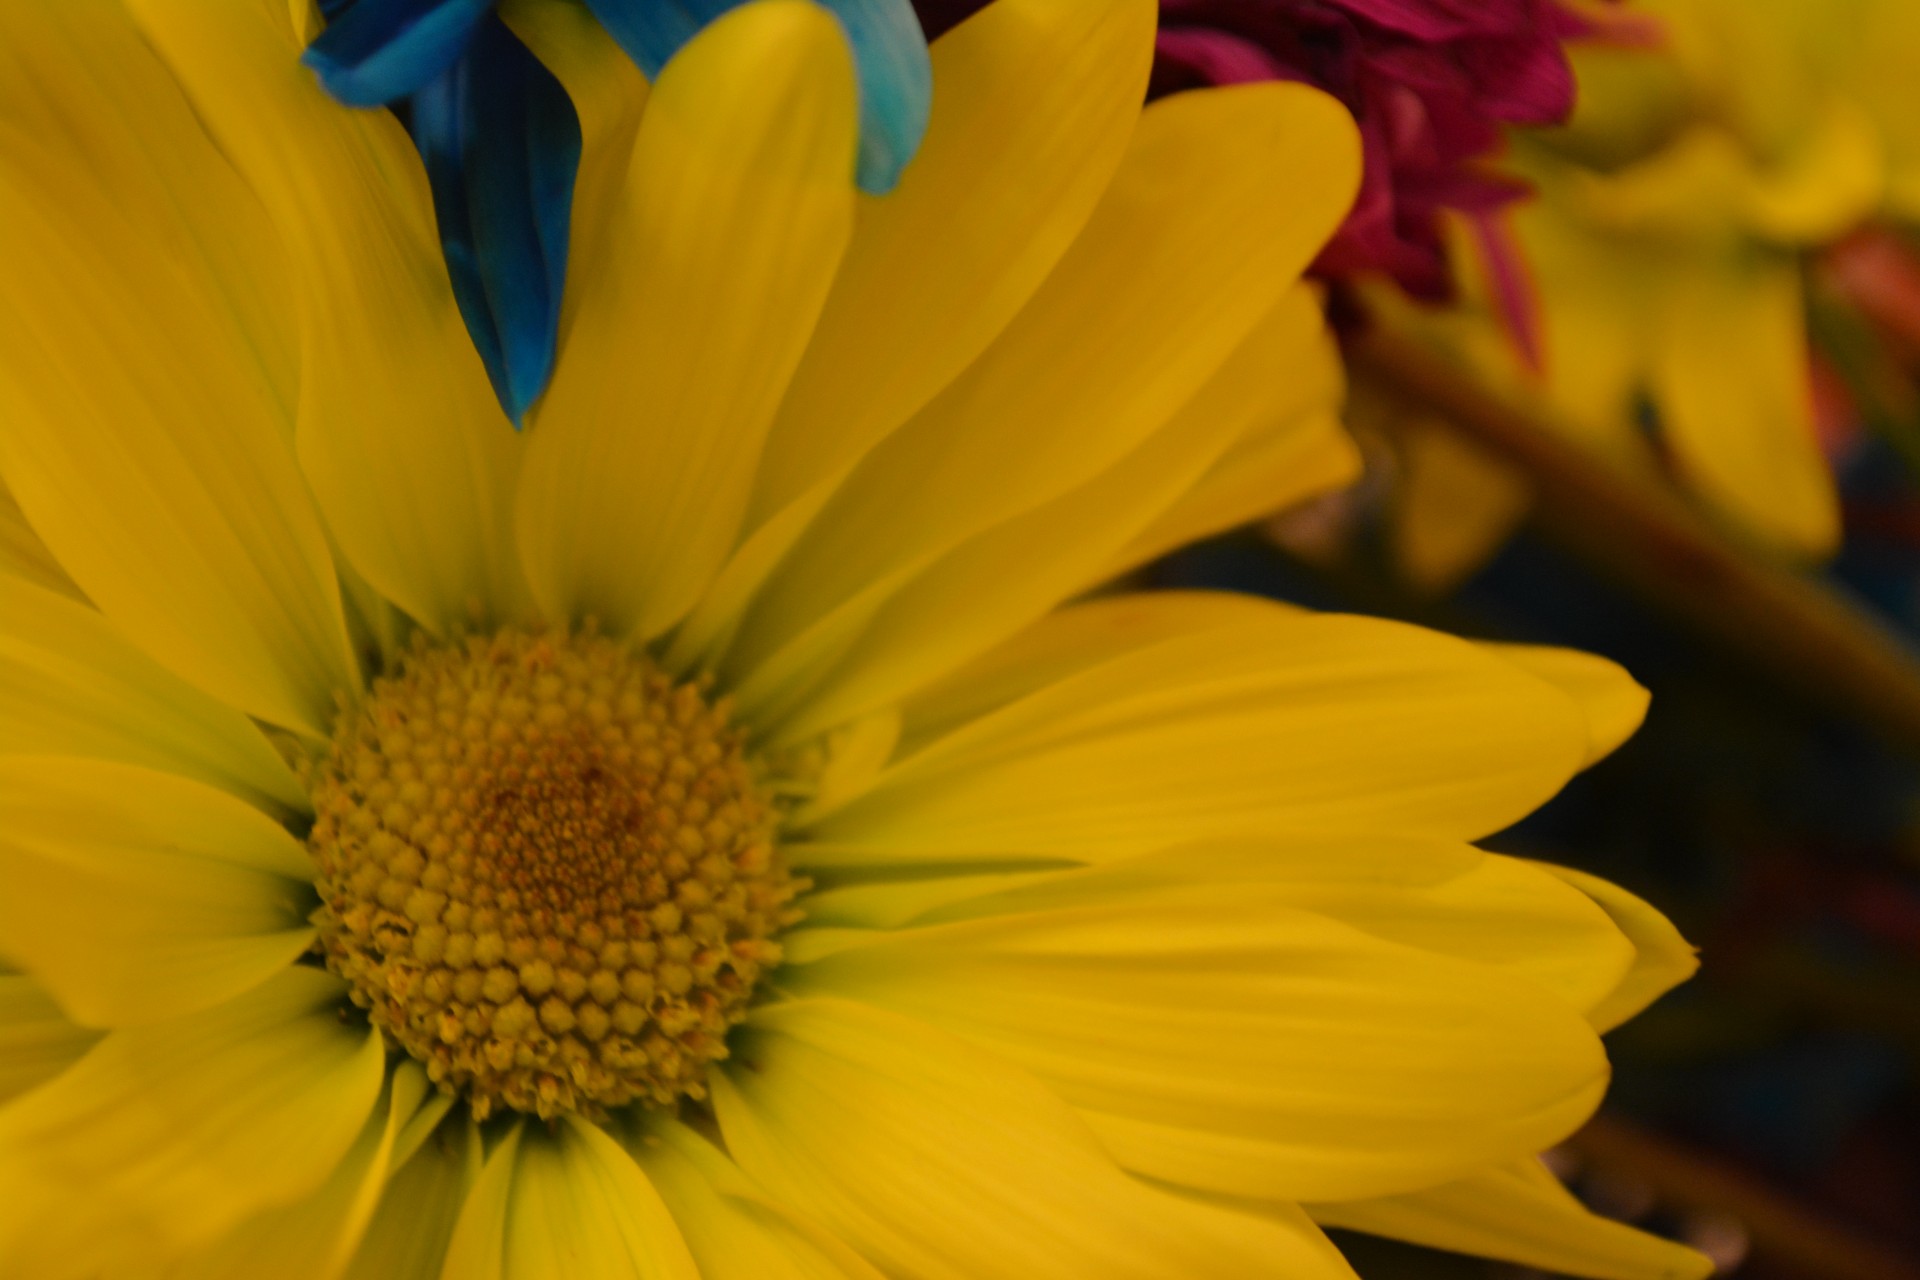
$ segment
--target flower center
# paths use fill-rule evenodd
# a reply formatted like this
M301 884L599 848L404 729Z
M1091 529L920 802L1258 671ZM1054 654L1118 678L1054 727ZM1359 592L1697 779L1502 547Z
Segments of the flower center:
M675 683L630 648L598 636L507 632L450 646L417 645L342 723L313 789L317 819L309 839L323 904L315 914L327 963L390 1041L423 1062L440 1087L463 1094L479 1119L500 1107L547 1116L701 1097L707 1064L726 1056L726 1031L743 1017L759 976L781 958L773 935L799 917L789 904L802 886L786 873L773 844L775 810L744 754L742 736L696 686Z

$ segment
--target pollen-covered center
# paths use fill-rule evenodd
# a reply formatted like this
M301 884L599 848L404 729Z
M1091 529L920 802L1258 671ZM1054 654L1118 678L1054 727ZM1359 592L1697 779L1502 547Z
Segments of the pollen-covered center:
M479 1118L501 1107L548 1116L701 1096L706 1065L726 1055L725 1033L742 1018L759 976L780 959L774 935L798 916L789 906L798 889L773 846L774 811L725 712L692 685L675 683L630 648L595 635L503 633L446 647L417 646L341 724L313 791L317 820L310 836L323 904L316 914L326 959L387 1038L424 1063L435 1082L466 1097Z

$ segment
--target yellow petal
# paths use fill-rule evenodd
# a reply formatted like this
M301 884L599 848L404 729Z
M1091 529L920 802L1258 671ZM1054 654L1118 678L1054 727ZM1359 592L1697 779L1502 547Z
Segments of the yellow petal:
M1635 949L1633 964L1607 996L1587 1014L1591 1022L1604 1033L1642 1012L1663 994L1690 978L1699 967L1696 950L1661 912L1647 902L1606 880L1569 868L1543 863L1537 865L1583 892L1608 914Z
M259 196L288 250L302 331L298 440L300 462L338 544L367 581L433 631L515 614L524 594L511 541L511 497L521 443L498 407L454 301L438 241L424 172L411 142L390 112L343 110L298 62L301 45L283 4L192 6L165 0L127 0L127 6L174 70L217 142Z
M1713 1273L1713 1262L1693 1250L1594 1215L1566 1192L1535 1159L1508 1163L1447 1184L1388 1198L1308 1206L1317 1222L1466 1254L1499 1259L1564 1275L1603 1280L1703 1280Z
M81 1027L69 1020L39 982L24 974L0 971L0 1106L59 1074L83 1056L100 1038L100 1032Z
M384 1052L378 1034L342 1023L345 986L313 968L291 968L243 997L186 1018L112 1033L70 1070L0 1111L0 1190L10 1210L0 1224L0 1259L8 1274L74 1280L137 1263L150 1264L206 1246L257 1212L297 1202L323 1185L357 1140L382 1088Z
M1830 555L1839 540L1839 513L1833 478L1815 436L1802 289L1797 261L1785 255L1756 250L1699 261L1675 276L1652 377L1663 435L1674 450L1680 474L1712 504L1765 541L1804 555Z
M739 533L766 429L819 313L852 225L856 101L850 52L832 14L801 0L771 0L737 9L712 23L671 62L652 90L600 255L571 254L569 292L577 311L544 402L534 411L518 504L519 543L536 599L550 618L598 617L609 629L652 637L680 618L719 569Z
M656 1120L644 1126L627 1145L664 1200L698 1264L702 1280L881 1280L881 1273L846 1246L766 1196L716 1147L673 1120Z
M66 574L28 522L0 476L0 573L75 599L84 600L84 595Z
M714 1102L728 1149L746 1172L784 1203L816 1219L890 1274L922 1276L1097 1276L1105 1280L1162 1280L1169 1276L1329 1278L1351 1274L1311 1228L1220 1217L1121 1175L1073 1112L1024 1072L926 1025L849 1002L811 1000L763 1007L752 1015L728 1069L714 1075Z
M1029 298L1081 230L1119 163L1138 116L1151 57L1154 9L1146 0L1001 0L933 45L934 102L927 135L895 191L884 197L863 197L848 256L769 440L756 495L756 514L763 519L851 462L929 400L988 345Z
M1855 104L1836 96L1820 104L1811 122L1799 122L1804 138L1781 162L1753 174L1748 186L1747 221L1755 234L1778 243L1818 245L1834 241L1870 219L1886 193L1887 172L1873 121Z
M310 864L301 845L278 824L240 800L190 780L131 766L68 757L0 757L0 871L10 888L0 899L0 949L35 973L76 1020L95 1026L141 1025L208 1008L258 985L292 963L312 942Z
M899 755L911 753L960 726L1082 671L1173 638L1200 634L1211 630L1264 625L1286 606L1234 592L1158 591L1118 594L1060 608L937 683L916 691L905 704Z
M1638 963L1631 933L1649 933L1658 914L1638 903L1651 922L1618 921L1594 897L1622 892L1594 877L1592 894L1565 881L1564 869L1491 854L1453 840L1360 834L1293 835L1278 839L1186 843L1091 868L1016 871L847 885L808 896L808 926L826 923L893 928L1093 905L1133 904L1187 892L1196 885L1254 884L1289 907L1324 915L1387 941L1499 967L1526 976L1577 1009L1595 1010L1611 999ZM799 940L817 936L813 929L796 936L789 957L802 962L808 953Z
M1487 650L1537 676L1573 700L1586 718L1589 736L1588 765L1608 756L1637 731L1644 719L1650 700L1650 693L1617 664L1593 654L1556 647L1498 644L1487 644Z
M1634 963L1634 947L1606 914L1589 899L1524 861L1491 854L1482 856L1470 870L1423 887L1370 880L1328 881L1285 893L1290 902L1394 942L1506 969L1534 980L1578 1011L1596 1008L1617 988Z
M264 235L261 217L163 69L116 9L87 2L49 23L42 8L9 12L0 34L32 67L32 82L72 86L39 110L73 114L101 139L98 152L66 150L56 129L23 133L9 144L0 191L0 225L13 264L0 313L0 471L32 527L67 573L106 614L161 663L251 715L310 731L323 732L337 694L358 682L326 539L287 438L287 389L259 346L273 328L228 289L241 269L203 241L248 244ZM120 82L109 110L94 104L96 76ZM195 218L166 216L170 203L200 201ZM151 173L157 156L192 156ZM144 211L160 200L157 231Z
M1145 0L1000 0L934 44L931 54L936 91L927 136L897 188L884 198L860 197L853 239L822 316L768 438L748 522L752 531L675 638L671 659L680 670L711 663L732 639L742 611L863 453L926 404L996 337L1059 261L1106 188L1134 129L1151 56L1154 7Z
M397 1135L425 1105L442 1115L452 1103L451 1097L434 1093L420 1065L408 1061L397 1069L352 1147L317 1191L293 1204L257 1215L223 1238L215 1247L164 1270L164 1280L335 1280L343 1274L380 1201L392 1163Z
M545 1280L559 1274L571 1280L699 1280L700 1275L672 1217L646 1176L612 1137L592 1123L568 1115L548 1130L519 1125L491 1152L456 1225L442 1273L449 1280Z
M97 758L177 773L224 790L280 817L308 811L303 786L253 722L162 668L128 642L93 608L15 578L0 574L0 740L8 754L56 754Z
M6 15L8 36L0 57L0 93L6 117L58 151L83 158L88 172L126 208L138 210L140 238L206 276L204 284L231 314L233 328L255 365L252 371L290 423L297 377L298 322L285 297L289 275L284 246L229 160L211 145L166 68L143 43L115 0L76 0L72 3L17 10Z
M1527 513L1532 501L1531 487L1518 473L1462 438L1447 426L1409 415L1396 423L1395 453L1400 469L1395 486L1392 535L1397 566L1415 589L1434 595L1446 594L1489 561Z
M1551 400L1561 412L1561 422L1579 432L1581 440L1616 458L1626 453L1644 462L1635 413L1653 355L1652 319L1664 311L1663 272L1658 254L1634 251L1632 243L1595 234L1556 204L1551 189L1514 215L1514 227L1537 282L1543 372Z
M1358 448L1337 417L1345 392L1344 370L1338 349L1325 323L1316 291L1303 286L1292 291L1280 306L1284 322L1297 327L1284 363L1276 363L1267 371L1274 399L1254 423L1177 504L1157 517L1104 571L1103 578L1153 559L1173 549L1281 510L1358 479L1363 464Z
M1275 371L1313 367L1322 337L1318 306L1304 289L1295 289L1287 302L1265 317L1187 404L1112 467L1042 504L973 536L921 571L887 600L820 686L808 692L771 740L802 740L854 717L886 707L1041 616L1063 599L1078 594L1118 567L1127 550L1162 513L1186 500L1218 461L1239 441L1296 414L1295 392Z
M1450 637L1375 619L1308 615L1274 607L1259 621L1169 639L1088 665L952 731L889 768L868 792L818 824L793 854L799 865L874 864L1022 856L1107 860L1181 841L1228 835L1275 835L1320 829L1425 833L1475 838L1506 826L1551 796L1586 757L1587 728L1569 700L1545 697L1537 679Z
M1301 887L1196 878L1151 892L1064 906L842 939L840 949L809 964L810 932L794 934L783 984L799 994L845 997L893 1009L958 1034L1029 1071L1081 1111L1120 1162L1143 1176L1254 1199L1318 1199L1381 1194L1429 1184L1555 1143L1583 1123L1598 1101L1608 1074L1598 1039L1573 1006L1517 974L1394 943L1293 904ZM1319 893L1377 927L1398 896L1408 919L1388 922L1411 940L1446 929L1416 894L1350 892L1343 903L1336 885Z
M347 1280L438 1280L458 1216L481 1170L481 1138L477 1127L463 1111L421 1134L411 1146L403 1131L391 1161L396 1170L384 1188L377 1211L344 1275Z
M1309 88L1274 83L1167 98L1147 108L1118 174L1082 234L1035 296L986 352L928 406L865 457L752 605L726 666L744 713L754 716L843 652L881 603L923 567L970 538L1091 480L1135 449L1191 399L1285 293L1347 206L1358 168L1353 125L1338 104ZM1302 184L1270 158L1291 155L1315 180Z

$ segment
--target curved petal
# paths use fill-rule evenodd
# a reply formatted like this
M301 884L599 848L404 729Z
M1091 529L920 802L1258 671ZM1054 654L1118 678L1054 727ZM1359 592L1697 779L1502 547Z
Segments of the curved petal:
M457 1219L481 1170L482 1144L478 1128L463 1111L418 1136L418 1142L410 1146L406 1132L401 1135L391 1161L395 1170L383 1189L378 1208L344 1276L344 1280L438 1280Z
M839 20L850 42L859 75L860 131L857 165L860 187L877 195L891 191L926 130L933 84L926 43L910 0L820 0ZM591 10L649 78L657 78L681 48L694 39L703 27L741 4L742 0L587 0Z
M597 617L613 631L653 636L680 618L718 570L739 532L762 441L782 392L816 319L851 227L853 196L843 177L853 140L853 86L844 43L830 16L800 0L774 0L741 8L716 22L676 60L652 90L602 257L579 245L569 286L577 308L547 396L534 412L518 510L520 545L536 598L552 619Z
M290 325L235 282L250 266L271 281L266 221L204 132L180 90L115 7L85 2L75 6L10 10L0 22L0 39L26 68L4 78L71 89L43 100L16 85L9 93L24 125L8 144L0 190L0 225L12 266L0 308L0 471L32 527L87 595L150 654L191 681L259 718L323 733L337 695L358 681L327 541L286 437L290 385L280 345Z
M1304 86L1273 83L1164 98L1142 116L1130 152L1092 219L1046 283L988 351L913 420L871 451L831 500L749 610L725 666L745 715L762 717L846 648L880 604L919 570L964 541L1089 481L1135 448L1190 400L1279 301L1346 208L1359 170L1352 121L1334 100ZM1292 154L1314 179L1303 183L1270 162L1274 154Z
M1538 284L1543 369L1548 391L1566 423L1581 432L1583 440L1616 458L1625 451L1640 461L1634 416L1652 358L1649 318L1662 314L1661 270L1654 256L1603 238L1580 226L1556 200L1556 191L1549 185L1541 198L1522 205L1513 216L1513 225Z
M1221 629L1265 626L1287 606L1241 593L1198 591L1156 591L1119 594L1093 599L1056 610L941 681L916 691L904 704L899 757L904 758L958 728L1076 674L1165 641Z
M140 36L117 0L78 0L6 13L7 38L0 52L0 94L8 117L55 152L76 161L126 209L138 210L141 239L205 275L207 288L224 303L255 367L277 404L291 411L298 374L298 323L286 297L291 265L269 218L227 157L210 144L179 86Z
M764 1007L752 1013L731 1065L714 1076L714 1103L728 1148L744 1170L784 1203L805 1211L890 1274L945 1277L1098 1276L1115 1280L1161 1280L1169 1276L1329 1278L1351 1275L1325 1240L1307 1228L1218 1217L1121 1175L1074 1113L1031 1077L965 1042L906 1018L843 1001L810 1000Z
M1091 585L1160 514L1182 501L1237 440L1295 412L1295 387L1276 370L1296 370L1317 356L1321 325L1317 306L1305 290L1299 290L1268 315L1185 405L1113 466L1046 503L970 538L921 571L879 608L859 638L780 729L778 740L799 740L892 704Z
M358 0L335 17L307 48L301 59L335 98L351 106L376 108L415 93L448 69L461 56L478 23L489 13L493 0Z
M1307 1207L1317 1222L1481 1257L1499 1259L1560 1274L1602 1280L1704 1280L1715 1271L1711 1260L1693 1250L1593 1214L1569 1194L1537 1160L1528 1159L1496 1167L1448 1184L1391 1197Z
M669 1208L697 1262L702 1280L882 1280L882 1274L842 1243L771 1199L716 1147L674 1120L659 1120L646 1125L627 1146Z
M1652 905L1612 883L1573 869L1539 862L1538 867L1580 890L1604 910L1635 948L1632 964L1621 980L1598 1005L1589 1010L1588 1017L1598 1030L1608 1031L1639 1014L1661 996L1692 976L1700 968L1696 950L1664 915Z
M453 1099L435 1093L421 1067L409 1061L397 1069L354 1143L325 1182L311 1194L289 1206L273 1209L251 1218L209 1250L165 1271L166 1280L335 1280L343 1274L382 1199L399 1134L424 1108L443 1115Z
M1573 1006L1511 972L1393 943L1292 904L1294 893L1260 884L1206 882L1175 886L1127 900L960 921L862 937L809 964L810 933L795 933L782 983L800 994L835 996L880 1005L954 1032L1028 1070L1081 1111L1121 1164L1144 1176L1252 1199L1328 1199L1382 1194L1427 1185L1552 1145L1585 1122L1604 1090L1608 1068L1597 1037Z
M253 722L158 665L127 641L94 609L16 578L0 575L0 752L7 754L70 755L103 759L176 773L219 788L282 818L309 810L302 784Z
M495 400L455 302L436 236L428 185L412 144L390 113L341 110L297 63L298 42L285 5L194 6L163 0L124 0L172 68L221 148L258 194L287 248L303 327L297 438L301 466L339 546L369 583L436 633L520 615L525 595L511 541L511 493L521 447Z
M79 1026L67 1018L41 984L26 974L0 971L0 1106L58 1075L79 1060L103 1036L101 1032Z
M1670 297L1651 374L1663 435L1674 451L1681 474L1715 506L1758 536L1799 554L1824 557L1836 548L1840 534L1836 484L1815 435L1800 268L1796 258L1772 250L1704 253L1670 275Z
M0 874L9 888L0 898L0 950L32 970L76 1020L95 1026L142 1025L209 1008L257 986L291 964L312 942L310 864L300 844L274 821L234 797L184 778L125 765L68 758L15 756L0 758Z
M1289 507L1358 479L1363 465L1359 450L1338 416L1346 391L1342 358L1322 313L1318 291L1301 285L1282 304L1281 316L1293 327L1287 362L1270 369L1275 399L1177 503L1161 514L1097 575L1107 579L1179 547Z
M1178 845L1092 868L851 885L808 897L808 921L821 920L824 906L838 922L895 928L1092 905L1137 905L1190 892L1197 885L1253 885L1291 908L1315 912L1385 941L1497 967L1529 978L1578 1010L1602 1009L1641 963L1632 936L1666 923L1652 908L1593 876L1584 893L1565 869L1487 853L1458 841L1372 834L1295 835L1280 839L1220 841ZM1603 895L1621 895L1637 906L1641 919L1624 921L1599 904Z
M232 1002L181 1019L112 1033L70 1070L0 1111L0 1190L10 1210L0 1224L0 1259L8 1274L75 1280L135 1264L150 1265L208 1245L255 1213L295 1203L321 1186L351 1150L382 1088L384 1052L378 1034L342 1023L345 984L314 968L292 968Z
M1400 469L1394 499L1391 532L1395 564L1410 586L1429 597L1444 596L1485 565L1513 533L1534 500L1530 483L1501 461L1455 433L1451 426L1395 406L1391 410L1395 430L1394 453Z
M0 573L76 600L84 600L84 594L70 579L32 528L0 475Z
M754 532L675 640L688 664L725 642L747 601L859 457L923 406L983 350L1030 297L1078 234L1111 179L1139 114L1151 52L1154 7L1150 0L1000 0L932 50L938 93L926 142L896 191L884 200L861 199L853 238L822 315L769 434L748 518Z
M673 1218L645 1174L613 1138L593 1124L568 1115L549 1131L521 1124L491 1152L458 1220L441 1274L445 1280L544 1280L558 1273L580 1280L701 1280Z
M1487 644L1489 651L1536 675L1571 698L1586 716L1589 730L1588 765L1608 756L1637 731L1646 716L1651 694L1616 663L1592 654L1556 647L1498 644Z
M1553 794L1586 757L1587 727L1571 701L1552 696L1537 679L1450 637L1384 621L1268 608L1265 618L1161 641L1073 670L1054 682L965 724L890 767L866 793L817 823L792 853L797 865L892 864L1021 856L1108 860L1182 841L1237 834L1275 836L1319 829L1479 837L1512 823Z

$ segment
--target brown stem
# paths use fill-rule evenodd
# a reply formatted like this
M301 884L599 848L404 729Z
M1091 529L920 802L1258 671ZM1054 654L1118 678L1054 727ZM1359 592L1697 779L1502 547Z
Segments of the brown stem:
M1652 1188L1663 1201L1691 1210L1728 1213L1741 1221L1758 1258L1778 1262L1817 1280L1920 1280L1920 1265L1830 1221L1757 1179L1714 1158L1611 1117L1601 1116L1593 1120L1567 1144L1596 1169L1629 1177Z
M1556 428L1553 411L1536 401L1490 388L1450 356L1414 335L1377 322L1349 343L1349 358L1356 372L1437 413L1462 435L1524 473L1536 490L1535 520L1547 534L1688 626L1693 632L1806 698L1870 727L1899 749L1920 757L1920 658L1869 613L1828 586L1742 551L1672 494L1634 479L1575 442L1575 432Z

